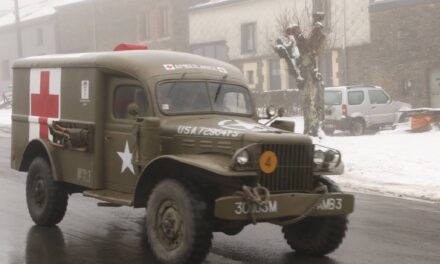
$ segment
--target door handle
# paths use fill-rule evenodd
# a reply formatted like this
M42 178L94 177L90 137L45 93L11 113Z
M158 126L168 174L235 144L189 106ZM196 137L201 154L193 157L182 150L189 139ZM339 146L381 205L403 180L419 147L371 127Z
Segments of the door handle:
M111 137L109 136L105 136L104 138L105 142L110 142Z
M370 107L373 109L374 109L377 107L375 106Z

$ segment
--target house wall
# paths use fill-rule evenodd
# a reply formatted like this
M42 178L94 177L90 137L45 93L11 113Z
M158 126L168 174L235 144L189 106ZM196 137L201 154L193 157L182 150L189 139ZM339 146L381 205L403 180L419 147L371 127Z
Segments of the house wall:
M56 19L57 49L59 53L67 53L90 52L96 50L96 44L94 36L94 24L93 17L94 9L93 2L89 1L85 1L57 7L56 10Z
M440 68L440 58L436 55L440 53L440 22L437 17L440 12L440 0L428 0L418 1L414 0L390 1L385 0L372 4L370 8L371 34L371 44L350 48L348 53L349 59L349 72L348 77L351 83L365 83L379 85L388 91L392 96L398 100L409 102L414 106L431 106L430 97L430 84L429 77L431 70Z
M189 32L188 11L189 7L204 1L205 0L164 0L160 1L150 0L144 0L142 6L135 12L137 21L137 41L146 44L153 49L172 50L190 52L189 41ZM167 29L168 33L164 35L160 33L162 25L162 17L160 13L162 9L165 9L167 13L167 18L166 22L168 25ZM140 37L142 28L149 31L146 38ZM142 21L141 16L147 17ZM145 21L145 25L139 26Z
M228 4L191 10L189 20L190 30L190 44L196 44L226 40L228 48L228 55L231 60L238 60L266 56L273 53L272 48L273 43L280 34L278 30L276 18L284 10L291 8L299 10L304 10L304 1L278 0L244 0L240 1L233 1ZM257 34L256 38L257 47L255 52L244 54L241 53L241 25L245 23L256 23L257 29Z
M25 21L21 23L22 31L22 41L23 57L48 54L52 54L56 52L55 30L55 22L53 15L42 17L29 21ZM16 29L14 24L11 24L0 27L0 94L12 84L12 69L13 64L18 57L17 48L17 42Z

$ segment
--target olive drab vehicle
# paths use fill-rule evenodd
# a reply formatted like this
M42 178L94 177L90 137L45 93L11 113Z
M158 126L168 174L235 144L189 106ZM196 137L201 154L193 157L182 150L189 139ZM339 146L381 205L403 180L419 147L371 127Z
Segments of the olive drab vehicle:
M354 196L343 193L326 175L342 174L343 166L340 151L313 144L308 136L293 133L294 123L276 120L269 125L259 124L253 99L240 71L235 67L223 62L194 55L167 51L133 50L124 51L43 56L20 59L14 64L11 165L13 169L27 172L26 195L29 213L35 223L44 226L56 225L64 218L70 193L78 193L100 200L99 206L127 206L146 209L145 231L150 249L160 263L201 263L211 248L212 232L223 232L229 235L237 235L247 224L267 222L281 226L287 243L298 253L313 255L325 255L335 250L343 240L347 227L347 215L353 211Z

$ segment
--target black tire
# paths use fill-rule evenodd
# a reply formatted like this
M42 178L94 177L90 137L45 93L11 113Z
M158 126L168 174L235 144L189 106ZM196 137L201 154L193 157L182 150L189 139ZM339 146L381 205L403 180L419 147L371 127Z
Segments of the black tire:
M174 179L165 179L158 183L152 192L148 200L147 206L146 223L146 230L149 246L153 254L160 263L169 264L194 264L201 263L205 258L211 248L212 230L208 207L198 192L190 183L178 181Z
M344 239L348 223L347 215L341 215L339 216L309 217L295 224L283 227L282 230L284 237L289 245L296 253L300 254L316 256L323 256L328 254L337 249ZM329 192L341 192L338 186L331 180L325 177L320 177L316 180L327 186Z
M353 136L359 136L364 134L365 130L365 125L362 119L357 118L352 121L350 129L350 134Z
M29 168L26 185L26 197L28 210L32 219L37 225L44 226L52 226L58 224L63 218L65 214L68 202L68 194L62 186L53 180L52 171L50 166L46 160L40 157L36 157L32 162Z

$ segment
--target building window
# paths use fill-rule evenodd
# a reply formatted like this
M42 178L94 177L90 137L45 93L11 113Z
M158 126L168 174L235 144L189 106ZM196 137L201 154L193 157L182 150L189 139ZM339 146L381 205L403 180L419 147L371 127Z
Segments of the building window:
M348 92L348 104L351 105L359 105L363 103L364 101L364 92L362 91L350 91L352 92Z
M38 28L36 33L37 45L38 46L43 46L44 44L44 33L42 28Z
M169 35L169 9L167 8L160 8L159 13L159 22L158 33L159 37L168 37Z
M254 76L254 72L253 70L249 70L246 72L246 76L248 84L253 85L255 83Z
M1 65L2 69L1 68L2 72L2 80L10 80L10 69L9 60L3 60Z
M138 30L139 40L141 40L142 41L151 39L150 22L150 17L149 13L141 13L141 15L139 17Z
M288 72L287 73L289 77L288 82L289 80L289 89L298 89L296 78Z
M271 60L270 63L270 85L269 90L281 90L281 75L280 64L280 60Z
M323 12L325 14L324 21L324 27L328 29L332 26L330 22L331 22L331 8L330 10L331 1L327 0L313 0L313 8L312 6L313 13L319 12Z
M225 42L211 42L213 43L208 43L193 45L192 48L192 53L195 54L207 57L209 57L224 61L227 61L228 59L227 51L227 47Z
M249 23L245 24L241 24L241 46L242 54L250 53L256 51L256 23Z

